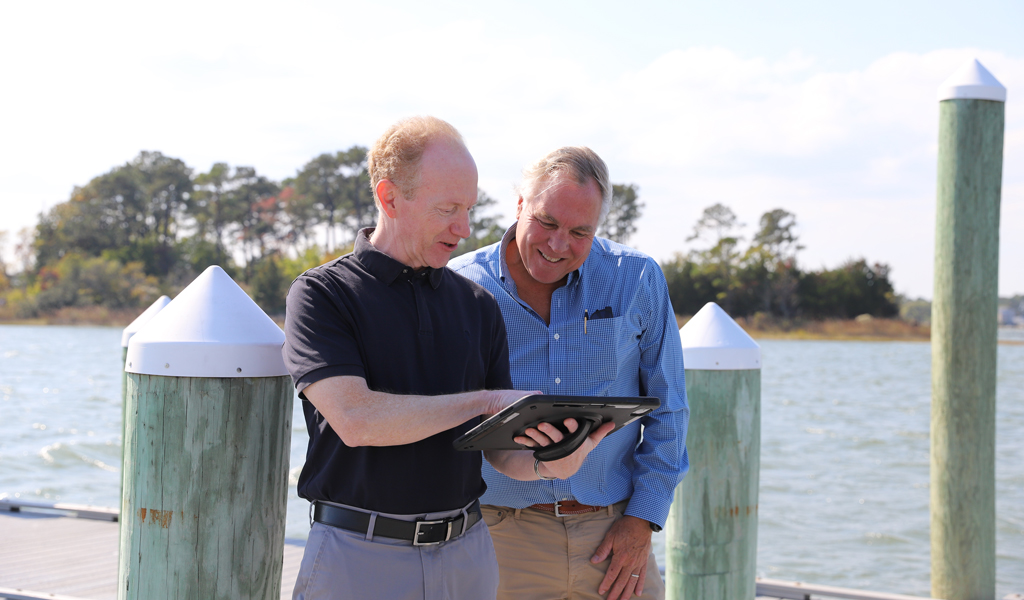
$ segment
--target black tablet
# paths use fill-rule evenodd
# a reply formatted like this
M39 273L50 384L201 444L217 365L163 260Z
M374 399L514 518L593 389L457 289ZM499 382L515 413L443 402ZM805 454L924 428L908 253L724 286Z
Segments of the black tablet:
M531 395L523 398L490 417L452 443L455 449L463 451L502 450L521 450L526 448L512 440L515 436L521 436L528 427L535 427L542 422L552 423L568 434L562 423L567 418L576 418L580 425L576 432L557 444L535 450L534 455L541 461L556 460L569 455L579 447L592 430L609 421L615 421L613 433L659 407L660 399L653 397L605 397L542 395Z

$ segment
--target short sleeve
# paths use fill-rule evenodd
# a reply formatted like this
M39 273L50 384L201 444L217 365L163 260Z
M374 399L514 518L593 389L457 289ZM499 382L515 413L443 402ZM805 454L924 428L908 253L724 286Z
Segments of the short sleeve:
M353 376L366 377L365 367L357 340L356 329L351 313L345 305L342 291L336 284L328 283L313 275L307 273L294 280L287 297L285 331L286 340L282 351L285 363L299 392L312 383L334 376Z

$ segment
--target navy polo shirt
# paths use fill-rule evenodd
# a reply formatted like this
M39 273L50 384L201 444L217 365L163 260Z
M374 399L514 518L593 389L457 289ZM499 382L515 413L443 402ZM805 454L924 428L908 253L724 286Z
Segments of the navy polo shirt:
M303 273L292 283L287 300L284 359L299 392L310 438L305 463L298 481L298 495L306 499L330 501L386 513L411 514L455 510L480 497L486 488L481 476L481 452L455 452L451 442L480 422L480 417L410 445L380 447L348 447L301 392L309 384L334 376L364 377L369 389L394 394L440 395L485 389L512 389L505 326L496 301L486 289L446 268L413 270L374 248L368 238L373 229L360 230L352 253Z

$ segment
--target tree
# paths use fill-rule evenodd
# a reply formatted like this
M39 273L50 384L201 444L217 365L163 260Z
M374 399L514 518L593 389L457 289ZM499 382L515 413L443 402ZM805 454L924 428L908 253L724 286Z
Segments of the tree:
M282 204L278 197L282 190L279 185L265 177L257 174L253 167L238 167L232 180L233 188L231 193L234 204L238 206L240 211L239 221L240 231L239 237L246 262L246 280L252 275L251 264L264 258L284 235L279 229L282 211Z
M237 178L239 169L246 167L236 168L236 174L232 178L230 166L226 163L214 163L209 172L198 175L195 180L195 190L187 202L187 211L196 222L198 238L209 241L214 245L214 264L222 264L226 257L225 231L228 226L239 222L246 209L237 201L237 196L231 193L232 184Z
M270 255L260 259L256 264L251 283L254 301L268 314L280 314L284 312L286 298L290 281L285 279L278 255Z
M296 203L296 208L301 208L304 218L310 213L321 223L325 225L327 246L332 249L338 244L335 235L336 224L344 224L353 238L358 229L372 222L375 208L372 198L366 166L366 148L354 146L348 150L322 154L305 165L294 178L295 192L303 198Z
M367 148L359 146L354 146L345 151L341 151L336 154L344 179L343 191L345 198L345 220L350 233L350 239L354 240L357 232L364 227L375 225L376 219L376 207L371 188L369 174L367 170Z
M719 290L717 300L727 312L732 312L734 302L731 293L734 286L733 275L734 267L740 256L736 249L742 237L733 234L733 230L743 226L738 220L733 211L719 202L704 210L687 242L699 239L714 240L714 245L707 250L691 252L691 257L698 262L711 266L718 275L714 285Z
M625 244L637 228L635 222L641 215L644 204L638 200L638 187L634 184L614 184L611 199L609 212L598 231L598 235L619 243Z
M800 296L802 310L809 316L816 318L853 318L862 314L869 314L876 317L891 317L899 314L899 306L889 277L890 267L881 263L869 264L862 258L848 261L837 269L808 273L801 277L798 292Z
M0 230L0 292L6 291L9 286L8 267L7 262L4 257L8 234L7 231Z
M796 218L794 214L779 208L763 214L759 223L760 227L743 259L748 274L752 274L760 289L761 311L770 315L775 307L785 319L793 316L798 300L796 293L799 281L799 273L796 268L796 253L802 249L795 234Z
M140 173L144 193L148 209L147 219L152 219L152 233L155 237L157 257L156 267L158 275L167 275L174 263L173 246L176 240L177 223L193 190L192 171L182 160L164 156L159 152L144 151L128 165Z
M130 162L92 180L85 186L75 188L69 200L54 206L45 214L40 216L35 239L36 263L40 267L55 263L68 253L80 253L87 256L98 256L107 253L124 263L135 261L144 262L147 273L163 276L169 271L175 259L173 248L176 239L176 225L192 190L191 170L180 160L167 157L158 152L143 152Z

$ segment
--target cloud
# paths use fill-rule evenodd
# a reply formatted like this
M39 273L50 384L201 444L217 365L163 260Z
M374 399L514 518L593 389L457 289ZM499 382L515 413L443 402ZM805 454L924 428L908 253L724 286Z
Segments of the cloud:
M470 14L456 20L375 5L299 3L282 12L270 4L240 5L186 1L173 7L110 2L99 9L72 2L47 11L24 4L12 8L12 22L46 24L12 29L0 42L0 74L16 91L0 99L4 113L15 117L0 123L0 199L8 231L33 222L38 209L65 200L72 187L131 159L141 150L160 150L204 171L215 161L252 166L275 178L287 177L318 153L369 143L394 119L412 114L436 114L459 127L478 161L482 186L499 200L506 218L513 213L511 186L523 164L560 145L585 143L608 161L615 182L638 183L646 210L634 243L660 260L687 249L685 238L704 207L720 201L732 207L751 230L762 213L780 206L797 214L807 267L831 266L856 255L891 264L899 290L930 296L939 83L975 55L1009 88L1004 166L1002 292L1024 291L1024 269L1012 266L1012 256L1024 256L1024 171L1024 115L1014 99L1024 88L1024 58L971 49L945 49L923 54L897 53L879 58L858 70L839 72L822 69L813 57L794 53L777 60L746 56L722 47L681 48L653 57L633 71L606 69L576 37L503 30L490 20Z

